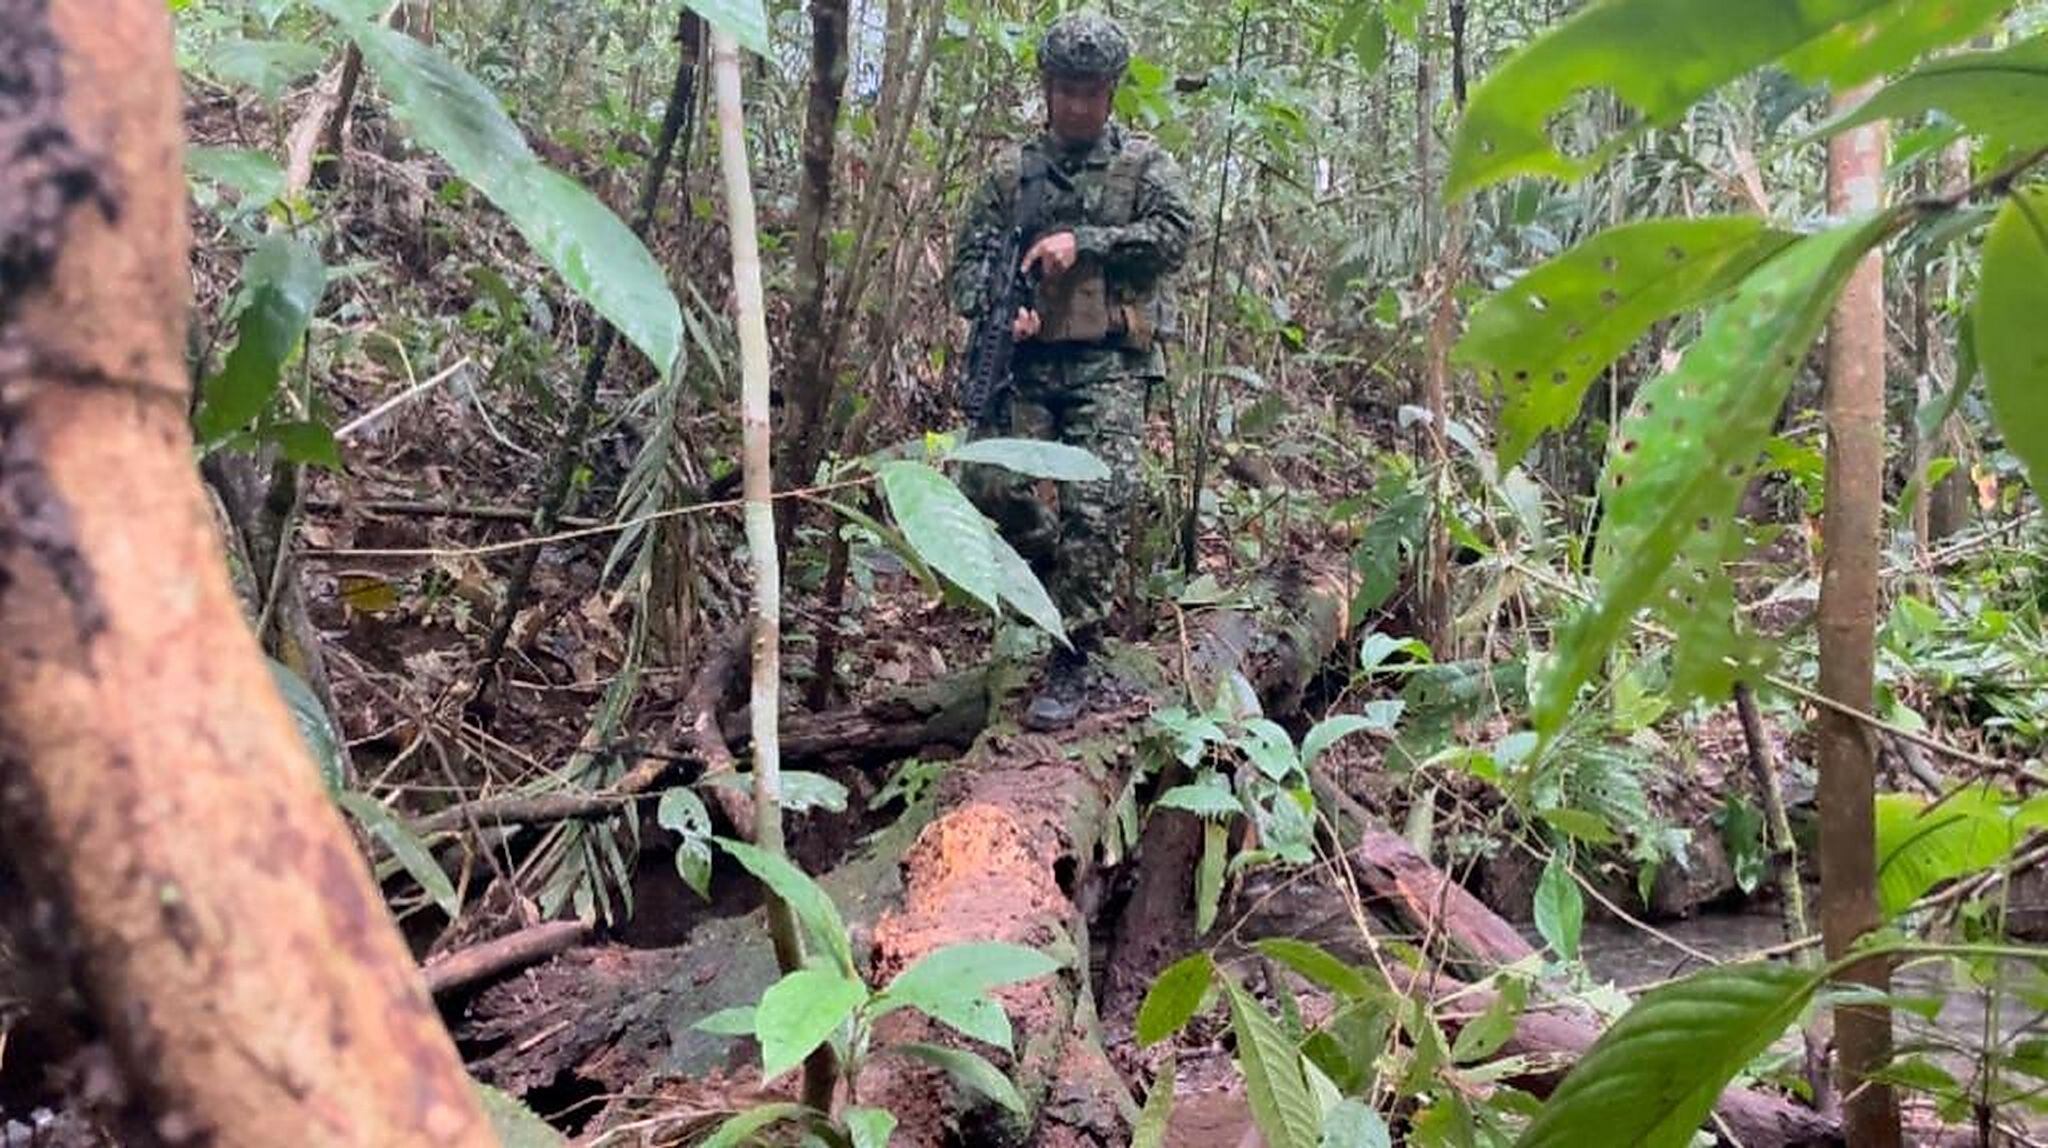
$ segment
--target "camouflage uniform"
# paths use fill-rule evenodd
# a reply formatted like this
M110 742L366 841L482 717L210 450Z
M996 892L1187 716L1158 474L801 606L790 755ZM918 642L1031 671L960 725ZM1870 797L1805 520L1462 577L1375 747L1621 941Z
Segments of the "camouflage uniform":
M1092 144L1073 148L1047 133L1008 153L974 199L955 246L949 279L955 309L973 321L987 308L987 264L1011 222L1012 206L1026 172L1043 172L1036 220L1024 221L1033 237L1073 231L1079 260L1076 271L1099 266L1124 331L1096 342L1019 342L1012 360L1013 387L998 397L978 435L1051 439L1087 449L1111 470L1107 480L1059 484L1057 510L1047 504L1033 481L996 467L971 467L962 479L968 493L1045 581L1071 632L1085 642L1097 635L1112 606L1117 570L1139 480L1144 397L1148 384L1165 372L1159 339L1174 332L1164 280L1185 261L1193 220L1182 180L1172 160L1147 138L1111 123ZM1105 24L1121 43L1121 33L1098 16L1063 21L1086 34ZM1056 25L1047 42L1057 45L1063 29Z

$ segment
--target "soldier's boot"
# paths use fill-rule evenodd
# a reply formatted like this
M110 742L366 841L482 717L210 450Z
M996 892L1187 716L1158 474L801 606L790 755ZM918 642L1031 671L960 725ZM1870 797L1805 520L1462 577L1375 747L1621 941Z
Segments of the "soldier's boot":
M1024 728L1038 732L1055 732L1066 728L1079 718L1086 705L1089 682L1089 656L1085 648L1071 650L1063 647L1055 650L1050 657L1038 692L1031 700L1022 719Z

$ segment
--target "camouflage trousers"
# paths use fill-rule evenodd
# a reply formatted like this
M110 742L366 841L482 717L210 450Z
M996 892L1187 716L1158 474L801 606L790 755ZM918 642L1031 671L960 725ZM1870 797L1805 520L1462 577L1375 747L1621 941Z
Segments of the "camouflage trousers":
M1024 354L1022 348L1013 365L1013 388L1001 397L978 437L1015 437L1057 441L1092 452L1111 473L1106 480L1058 483L1036 480L993 466L969 466L962 475L962 488L1041 578L1077 643L1097 640L1112 610L1139 477L1148 357L1108 349Z

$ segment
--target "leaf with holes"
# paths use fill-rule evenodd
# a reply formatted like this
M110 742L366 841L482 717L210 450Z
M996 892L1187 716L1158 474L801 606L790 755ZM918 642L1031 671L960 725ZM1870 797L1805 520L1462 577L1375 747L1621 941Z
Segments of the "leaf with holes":
M1066 481L1096 481L1111 478L1109 468L1098 458L1087 450L1067 444L1046 440L1007 438L992 438L973 441L948 453L948 461L997 466L1028 477Z
M2001 50L1962 53L1929 61L1894 81L1856 107L1816 129L1814 135L1830 135L1875 120L1905 120L1937 109L1961 124L1972 134L1985 137L2007 147L2028 150L2048 144L2048 36L2039 36Z
M1999 213L1985 241L1979 291L1972 319L1972 331L1992 408L2009 449L2022 460L2037 491L2048 489L2048 392L2048 286L2048 190L2037 188L2014 193Z
M1578 414L1589 382L1636 343L1654 323L1712 298L1796 238L1753 217L1651 220L1607 229L1530 271L1511 286L1487 298L1475 310L1456 352L1459 361L1475 367L1503 398L1499 451L1502 465L1515 465L1538 435L1567 426Z
M265 411L277 389L284 366L297 349L326 286L327 270L317 251L302 242L274 235L265 237L245 260L242 286L249 299L236 320L237 340L220 372L205 381L193 422L200 440L212 443L246 426Z
M1305 1078L1301 1055L1277 1023L1259 1003L1234 984L1225 983L1236 1043L1236 1054L1255 1121L1269 1148L1315 1148L1320 1139L1322 1119Z
M1518 1148L1576 1148L1587 1144L1630 1145L1640 1148L1681 1148L1689 1143L1729 1080L1783 1033L1803 1009L1822 980L1818 974L1794 966L1752 963L1716 967L1645 995L1580 1059L1518 1142Z
M500 208L532 247L571 288L647 356L663 379L670 378L682 353L685 332L680 307L664 273L640 239L587 189L540 163L496 99L482 84L433 48L401 32L361 19L347 0L311 0L341 23L377 76L396 113L418 140Z
M1600 581L1596 597L1565 624L1533 694L1532 717L1546 735L1559 730L1579 693L1640 608L1652 607L1680 638L1671 691L1674 697L1723 694L1739 674L1752 671L1758 655L1733 630L1733 593L1721 563L1746 542L1735 526L1735 511L1802 360L1852 268L1886 233L1891 221L1880 216L1803 238L1761 266L1713 311L1677 369L1650 382L1640 392L1601 482L1606 509L1594 565Z
M1453 146L1446 194L1457 197L1516 175L1545 174L1572 181L1601 166L1627 143L1651 127L1673 123L1698 100L1729 81L1782 57L1804 78L1845 82L1868 77L1872 66L1967 37L1982 23L1989 0L1956 0L1938 5L1916 0L1730 0L1710 5L1691 0L1609 0L1586 7L1509 58L1474 92ZM1624 126L1582 158L1565 155L1554 144L1549 128L1588 91L1610 90L1628 108ZM1867 56L1854 49L1882 29L1893 30L1878 39L1883 51ZM1921 8L1966 18L1911 20L1902 17Z
M1001 570L991 528L981 514L945 474L919 462L893 461L881 464L878 470L886 502L909 543L927 564L993 611L998 608Z
M1179 1032L1198 1011L1210 985L1214 967L1212 958L1205 952L1196 952L1176 962L1158 975L1140 1005L1135 1026L1136 1036L1141 1046L1150 1046Z

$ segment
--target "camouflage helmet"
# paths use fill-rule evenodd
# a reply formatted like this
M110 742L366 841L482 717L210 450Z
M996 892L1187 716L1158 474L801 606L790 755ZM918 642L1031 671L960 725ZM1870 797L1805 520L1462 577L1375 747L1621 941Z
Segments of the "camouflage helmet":
M1131 46L1127 35L1115 21L1100 13L1082 12L1062 17L1049 26L1040 43L1038 55L1039 68L1043 75L1120 80L1130 60Z

